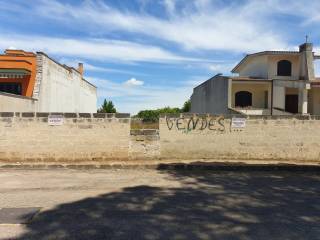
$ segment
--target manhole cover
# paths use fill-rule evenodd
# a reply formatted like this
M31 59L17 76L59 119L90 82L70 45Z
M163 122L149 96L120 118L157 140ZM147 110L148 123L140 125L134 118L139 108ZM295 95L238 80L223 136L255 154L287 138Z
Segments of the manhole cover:
M0 210L0 224L24 224L29 222L34 216L34 215L40 211L40 208L3 208L1 209Z

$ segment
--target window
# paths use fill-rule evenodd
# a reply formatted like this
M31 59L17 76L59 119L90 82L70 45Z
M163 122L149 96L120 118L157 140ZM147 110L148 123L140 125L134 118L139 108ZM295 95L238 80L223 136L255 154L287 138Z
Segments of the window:
M292 74L292 63L290 61L286 60L283 60L279 61L277 65L278 65L277 68L277 75L280 76L291 76Z
M251 93L247 91L240 91L235 94L235 107L247 107L252 106L252 93Z
M22 95L22 88L20 83L0 83L0 92L4 92L18 95Z

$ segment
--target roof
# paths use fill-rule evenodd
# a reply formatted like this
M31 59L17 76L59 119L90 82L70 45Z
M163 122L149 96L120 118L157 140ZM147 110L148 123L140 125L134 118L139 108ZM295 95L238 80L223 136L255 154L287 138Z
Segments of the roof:
M18 56L31 57L35 57L36 55L32 52L27 52L23 50L16 50L10 49L6 49L4 53L6 53L2 56L13 56L20 57Z
M236 73L237 69L250 58L253 57L267 55L297 55L301 53L298 51L264 51L262 52L258 52L253 54L249 54L244 57L232 70L231 72L234 73Z

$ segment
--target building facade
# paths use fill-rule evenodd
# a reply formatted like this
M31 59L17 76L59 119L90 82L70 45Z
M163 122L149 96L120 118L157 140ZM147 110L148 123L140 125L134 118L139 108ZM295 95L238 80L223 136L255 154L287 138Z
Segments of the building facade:
M97 111L97 88L83 78L83 65L79 63L79 68L77 69L63 65L54 60L44 53L40 52L35 53L18 50L6 50L4 55L0 55L0 111L3 112L68 112L85 112L92 113Z
M236 113L250 115L280 115L305 114L320 115L320 79L315 77L314 65L314 61L320 58L320 57L314 54L312 43L305 43L300 46L298 51L266 51L248 55L242 59L239 63L232 71L236 76L227 76L217 75L195 88L191 100L191 111L195 113L227 114Z

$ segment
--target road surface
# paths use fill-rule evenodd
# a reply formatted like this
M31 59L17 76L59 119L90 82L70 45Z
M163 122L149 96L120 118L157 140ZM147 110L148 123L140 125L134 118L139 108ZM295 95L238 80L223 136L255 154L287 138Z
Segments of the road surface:
M191 170L187 171L161 170L75 170L58 169L54 170L0 170L0 239L135 239L241 239L320 239L320 172L248 171L203 171ZM29 208L41 210L25 223L10 223L10 211L18 213Z

